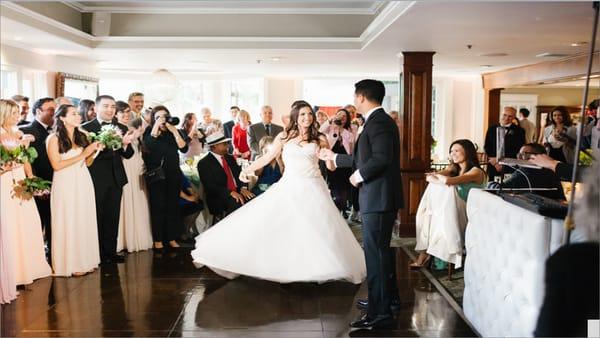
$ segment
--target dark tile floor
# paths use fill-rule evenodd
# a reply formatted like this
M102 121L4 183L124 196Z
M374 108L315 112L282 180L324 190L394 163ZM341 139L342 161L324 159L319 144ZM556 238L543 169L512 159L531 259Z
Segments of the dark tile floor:
M384 331L351 331L347 324L361 314L355 307L355 300L366 296L366 283L360 286L339 282L321 284L295 283L284 285L243 277L232 281L224 280L205 268L198 270L194 268L187 248L177 252L158 254L148 251L128 255L126 263L115 266L104 266L98 271L80 278L47 278L39 280L23 289L17 300L1 308L1 336L8 336L171 336L194 337L310 337L453 336L475 336L475 334L420 272L408 271L408 258L402 250L397 250L398 283L403 307L398 314L396 328Z

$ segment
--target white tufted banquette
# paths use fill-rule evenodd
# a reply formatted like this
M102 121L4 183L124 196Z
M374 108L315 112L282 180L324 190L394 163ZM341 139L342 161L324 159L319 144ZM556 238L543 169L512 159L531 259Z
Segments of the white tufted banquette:
M465 289L463 299L463 308L466 316L482 336L524 337L533 335L544 296L544 272L546 258L561 246L563 235L562 220L551 219L506 202L499 197L490 193L473 189L469 194L467 205L468 224L465 238L466 256L464 272Z

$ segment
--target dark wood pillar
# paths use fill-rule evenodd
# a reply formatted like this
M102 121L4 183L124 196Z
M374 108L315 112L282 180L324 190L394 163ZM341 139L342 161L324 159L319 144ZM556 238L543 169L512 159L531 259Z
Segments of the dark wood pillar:
M485 89L484 98L484 124L482 132L485 134L490 125L499 124L500 106L500 100L501 92L503 88L498 88L494 89Z
M400 116L400 143L401 147L400 160L400 167L403 186L404 208L400 210L400 236L415 236L415 218L418 205L426 185L424 173L430 170L431 154L431 141L432 69L432 60L434 52L403 52L404 60L402 85L403 91L401 95L403 101Z

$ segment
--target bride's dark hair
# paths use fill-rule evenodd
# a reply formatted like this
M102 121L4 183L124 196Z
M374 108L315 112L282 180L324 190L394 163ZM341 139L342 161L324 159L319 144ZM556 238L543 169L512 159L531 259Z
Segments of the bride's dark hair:
M290 116L290 122L285 130L285 135L282 140L290 140L296 137L300 134L298 123L298 119L301 108L308 108L313 118L311 125L309 126L306 139L301 141L305 141L308 143L314 142L319 143L319 137L321 134L318 130L316 120L316 115L310 104L304 101L294 103Z

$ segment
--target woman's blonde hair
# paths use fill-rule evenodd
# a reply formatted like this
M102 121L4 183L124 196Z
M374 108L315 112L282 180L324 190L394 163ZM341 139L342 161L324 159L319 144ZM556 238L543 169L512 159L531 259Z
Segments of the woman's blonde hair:
M250 115L247 111L243 110L240 110L237 116L236 121L236 122L240 122L244 116L245 116L250 124Z
M19 109L19 106L13 101L12 100L0 99L0 126L3 126L9 117L13 114L14 114L15 109L18 113Z

